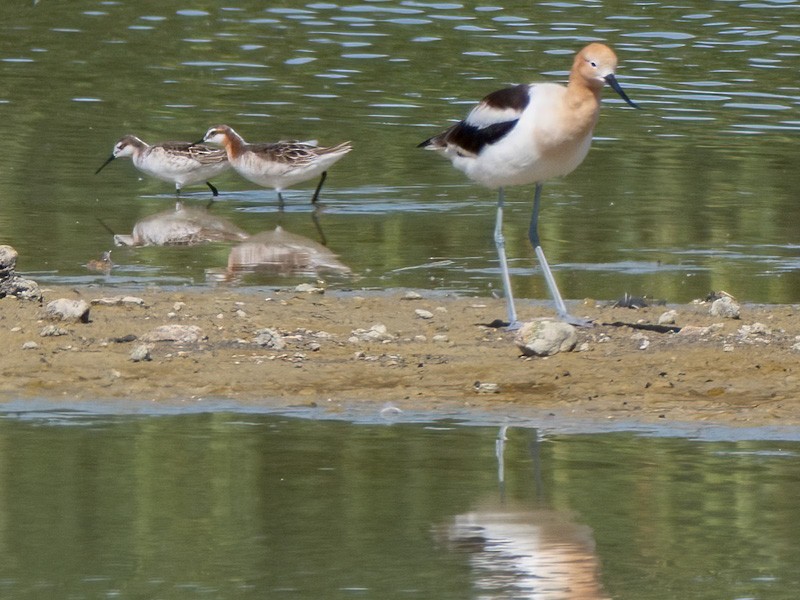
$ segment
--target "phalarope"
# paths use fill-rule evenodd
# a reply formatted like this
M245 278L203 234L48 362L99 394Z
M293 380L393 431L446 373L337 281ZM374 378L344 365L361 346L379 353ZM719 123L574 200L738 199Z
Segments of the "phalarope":
M100 259L92 259L86 264L86 268L91 271L100 272L108 275L114 266L111 257L111 250L103 252Z
M540 244L538 226L540 199L543 181L568 174L581 164L590 148L593 130L598 120L602 88L607 83L630 106L638 108L627 96L616 80L617 56L608 46L594 42L579 50L574 59L567 86L551 83L526 84L505 88L489 94L464 119L443 132L418 145L438 151L451 160L453 165L475 181L499 192L494 237L501 268L510 329L519 328L511 287L505 251L502 227L505 186L536 183L529 238L540 264L560 319L574 324L589 325L586 321L571 316L567 311Z
M332 147L320 147L314 142L282 141L271 143L248 143L235 131L227 125L219 125L208 130L200 143L204 142L218 144L224 147L230 164L242 177L259 185L276 189L281 207L284 203L281 192L291 186L308 180L320 175L320 180L312 197L312 204L316 203L329 168L351 150L350 142L344 142Z
M218 196L218 189L208 181L231 167L223 150L202 145L179 141L166 142L150 145L133 135L126 135L117 142L110 157L96 170L95 175L117 157L131 157L135 167L141 171L158 179L176 184L176 194L179 194L183 186L204 182L211 189L213 196Z

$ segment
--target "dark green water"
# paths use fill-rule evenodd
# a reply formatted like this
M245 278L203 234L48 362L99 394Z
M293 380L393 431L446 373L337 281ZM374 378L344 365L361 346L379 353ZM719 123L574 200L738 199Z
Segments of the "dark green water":
M315 137L325 144L352 139L355 150L331 171L321 221L330 246L361 277L356 282L332 281L333 285L375 288L405 286L487 293L498 286L493 243L494 193L467 182L446 160L414 148L418 142L465 113L475 101L498 87L521 81L563 81L575 51L590 40L605 40L620 55L619 81L643 108L636 112L608 93L592 150L578 171L546 186L540 233L565 297L611 299L627 292L683 302L721 288L746 301L800 302L798 171L795 167L800 89L797 80L800 4L792 0L679 2L512 2L481 4L407 1L309 2L162 3L127 0L18 1L0 6L0 113L6 134L0 177L0 242L14 245L21 254L19 269L45 282L86 283L99 279L81 266L112 245L98 218L116 232L129 232L136 220L172 206L172 185L140 178L128 161L120 160L94 175L118 138L132 132L149 141L198 139L209 126L226 121L252 141ZM104 281L121 285L161 284L206 285L208 270L225 266L227 245L187 249L116 250L117 269ZM289 192L287 210L279 215L273 194L229 174L215 181L223 194L213 210L252 233L282 225L294 233L317 239L307 202L313 183ZM526 239L531 189L510 191L507 234L515 288L521 297L544 298L547 294ZM189 201L201 205L209 198L203 186L189 189ZM252 276L245 284L276 285L295 281Z
M506 431L501 478L495 444L500 428L457 420L432 422L385 422L377 415L360 423L221 411L211 413L99 415L80 411L33 411L6 406L0 417L0 597L11 599L56 598L187 598L576 599L793 599L798 588L800 448L797 441L753 441L734 431L701 441L678 437L650 437L630 432L579 434L514 426Z

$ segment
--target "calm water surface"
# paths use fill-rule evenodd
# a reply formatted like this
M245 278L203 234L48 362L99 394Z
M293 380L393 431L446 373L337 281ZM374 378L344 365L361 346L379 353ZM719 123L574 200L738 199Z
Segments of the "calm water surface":
M18 411L6 406L0 414L0 596L10 599L45 598L251 598L600 599L795 599L800 581L796 560L800 552L800 442L779 440L751 441L734 432L729 440L652 437L631 432L578 434L523 427L502 428L454 420L431 422L381 422L380 416L361 423L222 411L210 413L99 415L76 411Z
M152 142L168 139L197 140L209 126L225 121L253 141L318 138L323 145L351 138L356 149L331 171L320 219L330 247L361 277L356 281L331 281L332 285L368 287L413 286L486 293L498 286L492 234L495 194L468 182L442 158L414 147L493 89L515 82L564 81L574 52L590 40L605 40L618 51L620 83L643 108L636 112L608 92L592 151L577 172L545 186L542 240L565 297L611 299L628 292L682 302L722 288L747 301L800 302L800 173L796 168L799 105L800 3L790 0L736 1L542 2L479 3L398 1L310 2L161 3L127 0L21 1L0 6L0 113L7 136L0 173L0 242L12 244L21 252L20 269L45 282L86 283L98 280L82 266L112 245L109 231L128 233L136 220L172 206L172 185L138 177L129 161L120 160L94 175L118 138L132 132ZM308 205L312 182L289 192L287 210L279 214L273 191L260 189L230 173L215 181L223 193L212 210L254 233L281 225L294 233L317 240ZM187 249L116 250L114 275L99 280L120 285L162 284L209 285L209 271L225 266L227 245ZM547 294L526 239L531 189L510 191L507 234L515 287L519 295L543 299ZM209 192L202 186L188 190L189 203L204 205ZM292 284L290 280L253 276L243 282L252 285Z

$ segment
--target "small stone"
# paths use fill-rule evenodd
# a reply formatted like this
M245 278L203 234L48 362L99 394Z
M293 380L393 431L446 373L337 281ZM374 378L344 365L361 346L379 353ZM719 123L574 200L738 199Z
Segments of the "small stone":
M573 350L577 343L577 335L575 327L567 323L545 319L524 323L515 337L515 343L525 356L550 356L561 352Z
M56 319L64 321L79 321L85 323L89 322L89 316L90 306L83 300L73 300L62 298L49 302L45 308L45 315L47 318Z
M665 312L660 315L657 321L659 325L672 325L676 323L677 311L673 310L670 310Z
M140 344L135 346L130 353L130 360L134 362L139 362L148 361L152 360L150 353L150 348L145 344Z
M295 292L304 293L324 294L324 289L314 285L306 283L296 285Z
M401 299L404 300L418 300L422 299L422 295L414 291L407 291L403 296Z
M40 333L40 337L48 337L68 335L66 334L70 333L66 330L55 325L48 325L43 327Z
M709 313L713 316L715 316L732 319L740 319L740 306L731 296L723 296L713 301Z
M476 381L473 385L474 391L479 394L495 394L500 392L500 388L499 384L491 382L484 382Z
M274 350L281 350L285 349L286 345L282 335L277 331L273 329L266 328L255 331L256 335L253 342L262 347Z
M438 343L447 343L449 340L448 336L444 334L438 334L433 336L433 342Z
M24 350L28 350L35 349L39 347L39 344L34 341L26 341L22 346L23 351Z
M417 309L416 308L415 313L418 318L429 320L427 319L431 319L434 317L433 313L427 310L421 309Z

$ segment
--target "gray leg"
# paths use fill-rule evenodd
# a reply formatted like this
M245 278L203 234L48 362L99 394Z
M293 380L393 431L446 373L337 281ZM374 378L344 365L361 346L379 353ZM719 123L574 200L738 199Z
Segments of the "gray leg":
M534 205L529 231L529 239L534 249L551 295L554 301L556 310L560 319L568 323L579 326L590 326L591 322L584 319L576 318L569 314L567 310L545 256L540 244L538 229L538 220L542 183L537 183L535 188Z
M503 228L504 190L501 186L498 191L498 197L496 221L494 233L494 240L497 251L501 269L501 274L506 302L509 325L508 329L518 329L521 325L517 320L510 278L505 250L505 241L502 229Z

